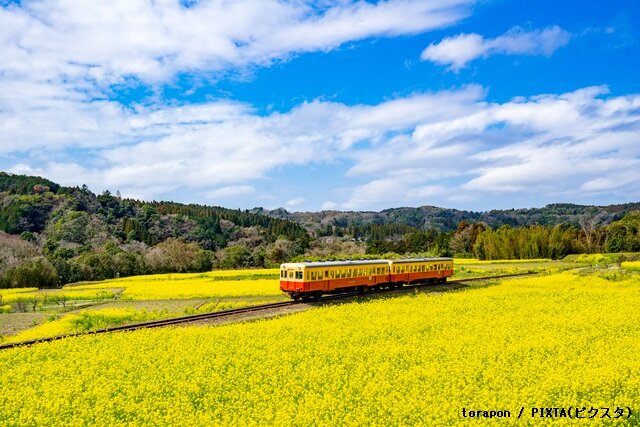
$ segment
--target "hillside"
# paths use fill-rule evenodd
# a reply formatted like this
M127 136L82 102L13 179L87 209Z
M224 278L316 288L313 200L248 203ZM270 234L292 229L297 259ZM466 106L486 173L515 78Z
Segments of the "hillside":
M309 230L322 230L329 226L344 228L369 224L385 225L390 224L401 224L420 229L436 229L442 231L454 231L461 221L472 222L484 222L494 229L503 225L517 226L570 224L577 227L583 217L597 218L598 224L605 225L622 218L628 213L640 209L640 202L633 203L603 206L595 206L571 204L551 204L541 208L495 210L477 212L428 206L392 208L378 212L366 211L359 212L349 211L289 212L282 208L269 211L261 208L255 208L252 212L264 214L277 218L295 221Z
M169 202L147 202L123 198L108 192L96 195L86 187L64 187L43 178L0 173L0 287L18 287L23 281L48 285L149 273L203 271L216 267L260 266L269 263L276 263L302 252L308 245L310 238L306 230L296 223L246 211L228 209L214 206L188 205Z
M65 187L44 178L0 172L0 288L27 286L52 287L76 281L97 280L141 274L179 272L199 272L217 268L272 267L292 259L376 256L387 253L477 257L482 259L509 258L561 258L570 253L640 251L640 229L638 222L640 203L605 206L585 206L566 204L549 205L543 208L474 212L428 206L390 209L379 212L288 212L283 209L232 210L223 207L127 199L107 191L97 196L86 187Z

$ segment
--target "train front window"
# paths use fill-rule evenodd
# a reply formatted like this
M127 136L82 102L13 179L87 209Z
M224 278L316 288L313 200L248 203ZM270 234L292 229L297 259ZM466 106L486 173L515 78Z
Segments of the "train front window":
M289 271L288 274L288 278L293 279L294 277L294 273L293 271Z
M298 279L303 279L303 275L302 271L297 271L295 274L295 278Z

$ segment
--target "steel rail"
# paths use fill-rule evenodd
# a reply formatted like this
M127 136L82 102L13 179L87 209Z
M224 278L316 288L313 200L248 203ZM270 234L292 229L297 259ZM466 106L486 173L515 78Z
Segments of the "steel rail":
M424 283L412 284L405 287L382 290L364 293L356 292L349 292L327 295L315 300L287 301L238 308L185 316L176 317L106 328L90 331L67 334L12 343L0 344L0 350L8 349L64 339L72 337L107 333L112 332L137 330L181 324L211 319L220 318L241 314L310 303L320 303L360 296L380 295L387 293L403 293L418 288L434 286L504 278L538 274L534 272L527 272L492 276L458 279L440 283Z

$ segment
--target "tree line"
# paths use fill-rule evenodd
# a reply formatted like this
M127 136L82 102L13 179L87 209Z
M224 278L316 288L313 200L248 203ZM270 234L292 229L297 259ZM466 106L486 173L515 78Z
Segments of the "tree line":
M107 191L95 196L87 187L64 187L42 178L0 173L0 287L53 287L72 282L153 273L206 271L215 268L270 267L294 259L335 257L340 254L352 257L373 257L385 254L423 254L499 259L561 258L571 253L624 252L640 251L640 211L629 212L621 219L611 222L611 214L595 210L589 215L576 216L576 223L489 226L486 222L461 220L453 227L434 227L421 225L415 210L405 209L395 215L411 215L410 223L368 222L363 218L346 221L336 218L319 226L306 228L294 221L253 211L226 209L222 207L127 199ZM556 212L570 211L572 206L558 206Z

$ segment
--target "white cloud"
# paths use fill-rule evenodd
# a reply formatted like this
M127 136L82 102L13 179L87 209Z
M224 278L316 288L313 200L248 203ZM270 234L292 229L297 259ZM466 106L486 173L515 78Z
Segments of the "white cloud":
M12 76L29 76L38 81L56 80L93 81L103 84L122 82L124 77L131 76L150 82L166 81L179 71L220 71L250 65L267 65L272 61L300 52L332 49L346 42L370 37L412 34L449 25L468 15L470 5L475 0L443 0L427 2L416 0L390 0L377 3L343 1L318 4L310 1L240 0L230 2L202 0L187 8L180 5L179 0L119 0L80 2L70 0L27 2L0 7L0 48L2 52L2 72Z
M354 188L341 207L347 209L385 207L390 205L453 204L494 200L513 206L514 200L589 200L606 193L608 200L633 200L640 196L640 136L640 95L606 97L606 87L594 87L559 95L544 95L498 104L476 103L476 109L460 115L452 115L446 119L416 126L412 133L359 153L357 162L350 171L353 176L376 177L367 183Z
M194 107L166 107L153 109L119 110L118 132L128 143L117 146L72 146L72 152L80 149L86 161L70 161L69 149L52 150L31 139L31 146L41 147L42 157L20 146L5 146L12 157L18 159L12 171L44 175L67 185L87 184L94 190L112 189L150 199L175 191L201 191L211 189L209 197L246 196L257 183L283 167L332 164L338 160L351 163L345 175L334 178L337 193L322 208L364 209L381 208L396 205L487 203L493 200L511 201L526 194L532 198L556 200L585 200L605 193L619 201L638 197L640 158L640 95L609 96L606 87L592 87L564 94L547 94L500 103L486 103L484 90L477 86L468 86L457 90L415 94L374 105L348 105L318 100L301 104L288 112L259 116L249 105L215 102ZM72 120L59 138L74 141L93 135L81 121L76 130ZM289 194L289 207L300 201ZM12 139L10 130L2 136ZM104 138L106 130L94 138Z
M306 200L305 198L301 197L297 197L291 199L286 202L286 206L290 208L292 208L303 204Z
M422 32L452 24L468 15L475 0L440 0L433 2L414 0L389 0L373 4L361 1L317 2L293 0L240 0L229 2L202 0L186 8L177 0L117 0L84 2L43 0L0 5L0 154L32 150L35 157L42 154L37 150L91 149L132 145L141 141L157 141L171 134L175 144L186 143L190 136L216 123L237 122L250 113L250 106L231 102L217 102L196 106L170 107L160 104L154 108L134 106L127 108L118 102L110 101L114 85L126 85L140 81L156 86L171 82L178 73L215 78L284 60L302 52L331 50L347 42L373 37L387 37ZM359 136L344 134L345 143Z
M430 61L443 65L447 65L453 70L459 70L475 59L481 57L486 57L498 54L521 55L537 55L550 56L559 48L567 44L571 37L569 33L557 26L552 26L542 30L526 31L518 27L513 28L501 36L493 39L486 39L477 34L462 34L444 39L438 43L434 43L427 47L421 54L421 60Z
M334 210L338 208L339 207L337 203L330 201L324 202L321 208L323 210Z
M245 185L241 186L229 186L216 189L207 193L206 197L210 199L214 199L230 197L252 193L256 190L253 186Z

